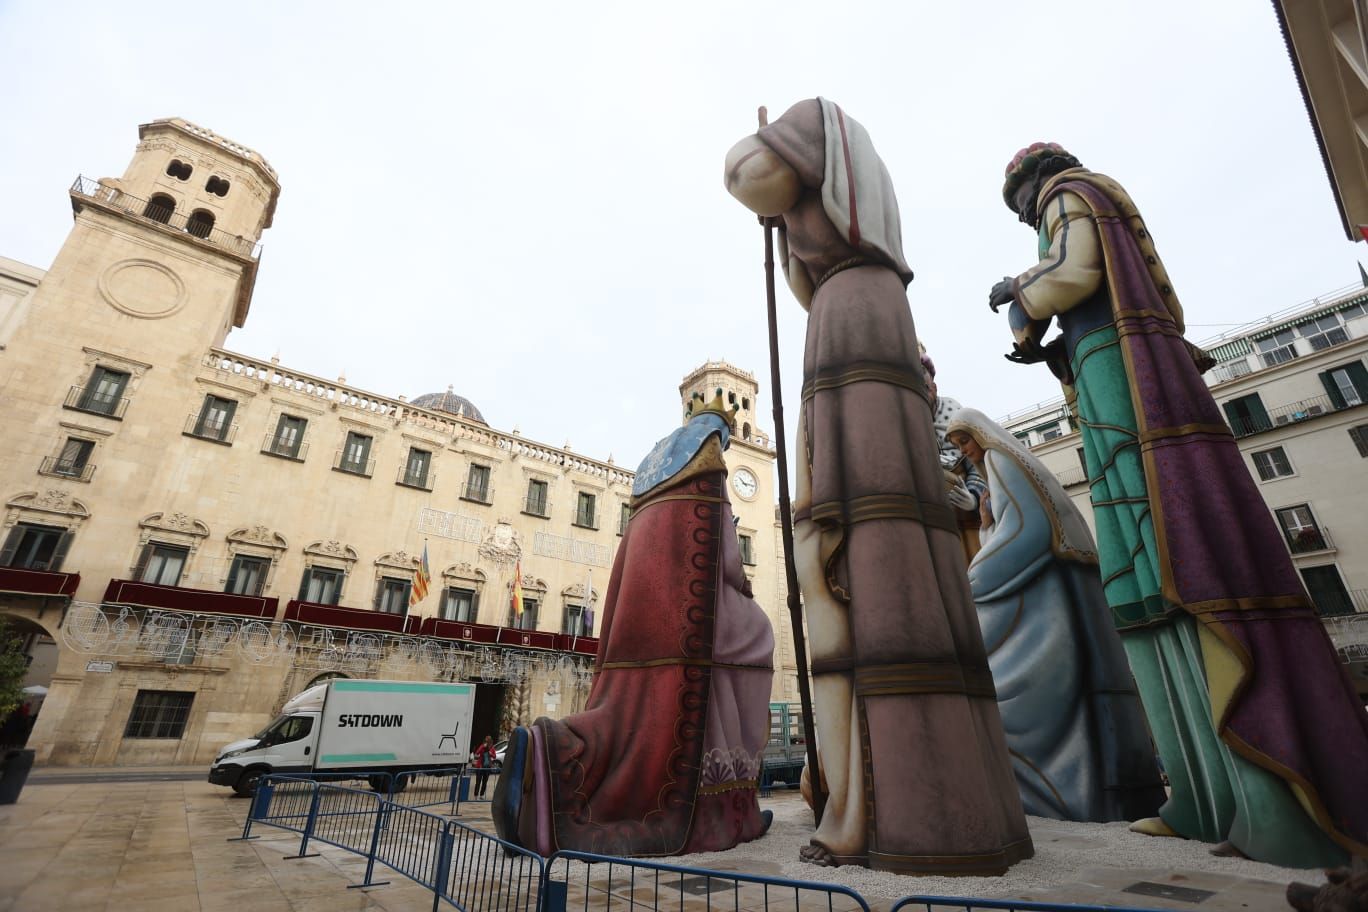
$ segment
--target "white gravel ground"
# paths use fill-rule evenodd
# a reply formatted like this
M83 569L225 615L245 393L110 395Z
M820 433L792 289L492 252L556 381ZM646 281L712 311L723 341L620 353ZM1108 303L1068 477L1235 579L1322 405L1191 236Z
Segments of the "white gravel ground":
M984 898L1016 897L1026 892L1078 882L1084 869L1113 868L1120 874L1134 870L1139 881L1156 872L1197 872L1221 874L1284 884L1293 880L1316 884L1325 881L1321 870L1300 871L1246 860L1211 856L1205 843L1177 839L1149 837L1129 832L1125 823L1101 824L1064 822L1028 816L1036 856L1014 866L1003 877L915 877L872 871L857 867L825 868L799 862L799 848L807 844L813 830L812 813L795 792L761 800L762 808L773 810L776 818L766 837L722 853L703 853L664 861L685 866L751 871L773 875L773 865L779 865L784 878L832 882L850 887L867 897L894 898L911 894L973 896ZM1148 905L1139 895L1133 905Z

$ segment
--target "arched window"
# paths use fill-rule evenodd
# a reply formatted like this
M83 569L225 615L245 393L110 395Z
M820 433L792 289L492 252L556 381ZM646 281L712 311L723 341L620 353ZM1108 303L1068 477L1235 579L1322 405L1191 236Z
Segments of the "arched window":
M168 165L166 169L166 174L182 181L188 180L194 170L192 166L179 160L173 159Z
M751 427L749 423L744 423L743 426L742 440L749 441L751 438Z
M214 226L215 218L211 212L202 209L193 211L186 224L186 231L197 237L207 238Z
M312 687L330 680L341 679L346 681L349 677L346 673L335 671L328 671L319 674L312 679L308 684L305 689Z
M230 183L226 179L216 176L211 176L206 184L206 191L221 197L225 197L229 191L230 187Z
M143 216L162 223L168 223L176 205L173 198L165 194L154 194L144 208Z

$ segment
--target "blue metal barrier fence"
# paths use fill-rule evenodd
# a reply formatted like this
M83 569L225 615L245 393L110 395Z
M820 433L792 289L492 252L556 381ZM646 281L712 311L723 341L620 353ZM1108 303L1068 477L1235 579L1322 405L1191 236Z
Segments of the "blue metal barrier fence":
M565 851L553 853L545 860L546 881L543 912L586 912L591 908L605 912L683 908L686 897L697 896L704 900L704 912L715 908L802 912L871 912L867 901L855 891L837 884L796 880L735 872L686 867L639 859ZM556 875L558 862L563 873L559 880Z
M868 902L855 890L835 884L674 865L653 861L560 850L546 858L451 819L393 801L382 791L368 791L300 777L272 775L261 779L240 838L253 840L252 826L266 825L301 835L298 850L287 858L311 858L310 843L325 843L367 858L364 880L352 887L379 886L389 882L373 880L377 862L432 891L434 912L445 902L465 912L599 912L682 909L688 896L702 899L689 907L700 912L723 909L793 912L871 912ZM1144 908L944 896L909 896L895 901L889 912L977 912L1157 912ZM437 775L432 790L439 804L458 804L457 777ZM422 785L412 797L422 798Z
M252 825L261 824L300 834L299 850L286 858L312 857L310 842L322 842L367 858L365 878L353 887L381 886L373 877L378 862L432 891L434 911L444 901L463 912L541 912L545 865L542 857L445 817L388 800L383 794L299 777L266 776L259 783L240 838L253 840ZM441 787L454 794L456 777Z

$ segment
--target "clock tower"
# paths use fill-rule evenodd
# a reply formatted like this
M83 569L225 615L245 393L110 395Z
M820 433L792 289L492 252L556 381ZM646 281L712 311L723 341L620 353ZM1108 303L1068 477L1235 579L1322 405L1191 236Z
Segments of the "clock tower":
M754 597L770 618L776 641L774 682L771 700L789 702L798 700L795 663L793 657L776 489L775 454L768 434L759 429L756 417L758 385L755 376L725 361L708 361L684 377L679 388L684 415L693 396L698 395L708 401L720 394L727 407L736 407L735 430L725 457L728 469L728 493L737 523L736 529L746 575L751 581Z

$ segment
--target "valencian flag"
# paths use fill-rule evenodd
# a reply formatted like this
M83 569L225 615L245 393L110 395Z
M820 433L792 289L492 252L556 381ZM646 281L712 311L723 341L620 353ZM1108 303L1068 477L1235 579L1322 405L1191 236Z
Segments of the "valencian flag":
M409 603L410 607L418 604L425 598L428 592L431 579L427 545L425 541L422 557L421 565L416 572L414 581L411 589Z
M520 560L516 563L514 579L512 583L511 596L511 606L514 618L521 619L524 610L523 603L523 591L521 581L521 577Z

